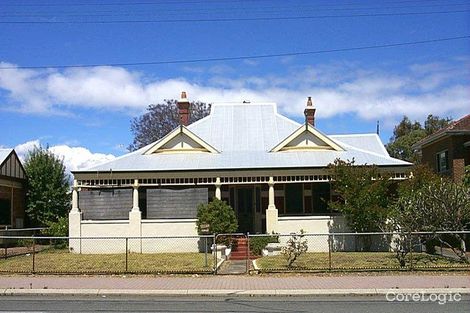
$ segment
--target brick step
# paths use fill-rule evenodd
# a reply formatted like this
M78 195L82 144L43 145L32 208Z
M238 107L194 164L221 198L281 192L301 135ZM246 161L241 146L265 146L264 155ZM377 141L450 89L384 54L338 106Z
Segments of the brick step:
M245 260L248 258L245 256L235 256L231 255L230 258L230 260ZM250 255L250 258L248 259L252 260L258 258L255 256Z
M232 252L246 252L249 250L247 249L236 249L232 250Z
M233 255L233 253L238 254L247 254L248 252L248 250L233 250L232 253Z

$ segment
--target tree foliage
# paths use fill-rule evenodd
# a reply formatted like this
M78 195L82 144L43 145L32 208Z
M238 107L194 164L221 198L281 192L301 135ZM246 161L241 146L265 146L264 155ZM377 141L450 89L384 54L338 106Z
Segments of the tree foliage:
M63 162L47 149L39 147L28 152L24 166L28 178L27 182L26 203L26 212L28 223L32 226L46 226L52 222L56 222L62 217L66 217L70 204L69 177L65 170Z
M451 122L451 118L440 118L431 114L430 113L424 123L424 129L418 121L413 122L405 115L399 124L395 126L392 137L391 136L390 141L386 146L387 150L391 156L397 158L415 163L419 161L418 155L413 150L411 147L420 140L446 126Z
M134 151L160 139L174 129L179 125L179 118L177 106L177 100L164 100L164 103L156 104L152 104L148 106L146 113L138 117L134 118L131 122L131 130L134 136L133 143L127 148L131 151ZM210 111L210 104L197 101L198 102L191 102L190 113L190 124L208 115Z
M198 205L197 210L197 220L196 225L200 234L204 228L208 228L209 233L217 234L226 233L231 233L236 232L238 228L238 224L235 212L231 206L230 206L224 201L215 198L207 204L202 204Z
M420 172L416 172L413 177L403 184L398 190L398 198L391 207L391 224L395 230L404 233L424 231L430 232L445 231L462 231L467 230L470 225L470 188L462 184L455 183L450 180L441 178L431 173L430 170L423 170ZM438 234L428 236L423 236L422 241L437 240L447 247L453 250L463 261L468 262L468 258L465 255L466 248L464 239L461 234L455 233L445 236ZM459 244L452 244L456 242Z
M332 183L332 189L340 196L341 200L328 203L330 207L341 212L346 218L348 225L353 232L365 232L382 231L384 230L389 211L388 207L392 197L391 189L393 182L385 173L380 173L377 166L356 166L353 161L343 161L338 159L328 167L332 170L334 180Z
M470 165L467 165L465 168L465 170L463 180L463 184L468 187L470 187Z

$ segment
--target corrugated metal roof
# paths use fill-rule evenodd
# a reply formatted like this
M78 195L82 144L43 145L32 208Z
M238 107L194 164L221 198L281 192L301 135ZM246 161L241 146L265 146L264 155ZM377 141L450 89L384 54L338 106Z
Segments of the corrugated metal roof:
M275 146L299 128L300 124L277 113L275 103L237 104L213 104L210 115L195 123L188 126L191 131L221 153L194 153L190 155L183 153L176 153L168 154L160 153L147 155L143 154L151 145L106 163L91 168L84 171L143 171L199 170L230 169L273 168L324 167L333 162L337 157L346 160L355 160L356 164L376 164L382 166L409 165L410 163L389 157L378 136L374 134L358 135L343 135L329 136L329 138L339 144L345 151L324 150L320 151L296 151L268 152Z
M8 156L9 156L13 149L0 149L0 164L2 164Z

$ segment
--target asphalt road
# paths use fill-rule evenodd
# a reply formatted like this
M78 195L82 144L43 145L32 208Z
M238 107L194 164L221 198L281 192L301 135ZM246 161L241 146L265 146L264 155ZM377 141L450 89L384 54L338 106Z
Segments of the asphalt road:
M320 297L316 296L294 297L262 297L258 296L250 297L168 297L128 296L97 296L0 296L0 312L244 312L248 313L255 312L331 312L340 313L345 312L349 313L354 312L406 313L411 312L467 312L470 307L470 300L469 296L463 296L461 302L450 302L441 305L435 302L389 302L382 296L340 296Z

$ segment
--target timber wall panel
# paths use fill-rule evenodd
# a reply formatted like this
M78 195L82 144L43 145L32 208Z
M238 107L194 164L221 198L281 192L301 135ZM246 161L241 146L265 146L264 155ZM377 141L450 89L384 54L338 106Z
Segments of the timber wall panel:
M147 189L147 218L150 219L173 218L196 218L198 204L208 204L208 188L189 188L180 190L172 189Z
M113 191L109 190L105 191L92 190L86 191L81 191L79 194L79 207L83 214L83 220L120 220L129 218L129 212L132 208L132 196L133 191L130 189L116 189Z

